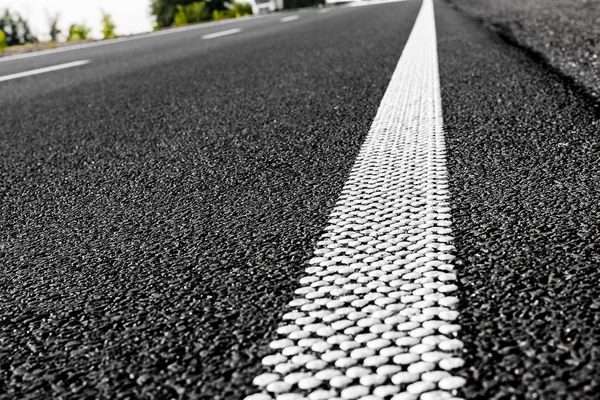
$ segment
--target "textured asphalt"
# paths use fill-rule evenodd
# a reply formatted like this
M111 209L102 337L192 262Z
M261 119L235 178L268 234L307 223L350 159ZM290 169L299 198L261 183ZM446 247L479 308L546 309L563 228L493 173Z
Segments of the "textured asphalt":
M0 399L168 398L238 399L255 391L250 380L262 371L260 363L294 289L376 111L421 3L411 1L370 7L337 8L325 14L305 12L300 20L281 25L277 15L135 41L0 63L0 75L81 59L93 60L86 66L0 83ZM466 365L461 374L470 380L462 395L470 399L598 399L600 361L600 201L600 123L592 105L541 64L441 1L436 2L440 73L457 252ZM202 42L201 35L240 26L245 33Z
M596 0L447 0L462 11L479 19L489 28L495 31L508 42L526 50L530 56L540 61L550 69L561 75L595 104L600 110L600 2Z
M436 7L442 98L448 156L449 181L453 199L453 214L462 300L461 321L467 362L463 375L470 379L464 394L469 399L598 399L600 391L600 191L600 120L594 115L593 104L585 101L556 75L551 73L521 50L511 46L472 19L463 17L444 2L437 2Z
M367 132L412 27L421 2L413 1L368 7L335 9L325 14L305 13L300 20L282 24L277 16L243 22L251 25L241 34L202 42L200 35L236 27L232 25L1 63L0 74L82 59L93 60L89 65L2 83L0 109L0 399L93 399L100 398L195 399L239 399L255 390L250 380L263 370L260 364L310 254Z

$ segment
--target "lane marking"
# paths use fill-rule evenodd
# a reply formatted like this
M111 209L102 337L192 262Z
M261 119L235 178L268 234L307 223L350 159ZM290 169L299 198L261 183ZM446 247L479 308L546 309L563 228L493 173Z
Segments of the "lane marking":
M330 11L330 9L324 8L322 9L320 9L319 12L321 14L326 13Z
M281 18L280 22L288 22L296 20L300 18L299 15L294 15L292 16Z
M273 353L261 360L268 372L253 379L262 392L246 397L246 400L291 399L411 399L415 400L456 399L456 390L465 385L465 378L452 375L452 370L465 364L460 355L464 344L456 337L459 330L454 265L451 223L437 55L433 0L424 0L414 26L371 127L322 236L318 242L309 266L283 318L284 324L278 328L279 339L269 343Z
M204 35L202 37L204 40L216 38L229 35L236 34L242 31L242 29L238 28L234 28L236 29L232 29Z
M0 76L0 82L6 81L39 74L75 67L87 64L91 62L91 60L82 60L78 61L72 62L36 69L8 75Z

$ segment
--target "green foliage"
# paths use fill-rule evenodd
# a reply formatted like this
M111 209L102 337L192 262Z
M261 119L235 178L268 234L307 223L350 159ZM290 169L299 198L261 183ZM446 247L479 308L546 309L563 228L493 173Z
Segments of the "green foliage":
M247 3L241 3L233 2L229 8L221 11L217 10L213 10L212 19L215 20L221 20L225 19L241 17L253 14L251 5Z
M0 31L2 31L4 35L7 46L17 45L21 44L20 38L18 36L17 20L11 15L8 9L4 11L4 15L0 17Z
M187 15L185 11L185 7L180 5L177 5L177 12L174 17L174 24L177 26L184 26L188 24L189 23L187 17Z
M178 6L188 6L194 3L198 3L198 0L152 0L151 5L151 13L156 19L156 26L159 28L172 26L174 23L177 25L175 18L178 13L181 17L178 17L179 23L183 23L183 19L182 15L188 16L186 11L184 11L180 14L180 10ZM208 12L208 20L211 17L214 10L223 11L225 8L223 0L211 0L208 2L204 2ZM188 21L187 23L192 23L192 21Z
M31 32L27 21L17 14L18 15L11 15L9 10L5 10L4 15L0 16L0 31L2 31L7 46L20 45L28 43L33 43L37 41L37 39Z
M233 2L230 10L234 12L233 13L235 17L239 17L251 15L253 14L252 10L252 6L248 3L243 3Z
M194 0L152 0L151 5L151 13L156 19L156 26L160 28L164 27L168 27L173 25L177 11L177 5L185 5L190 4L194 2Z
M174 18L175 25L179 26L183 26L192 23L196 23L210 20L212 15L210 11L205 2L196 2L185 6L179 5L177 7L177 13Z
M7 47L6 37L5 36L4 31L0 30L0 50L2 50Z
M49 21L50 29L50 36L52 41L56 41L58 40L58 36L61 32L61 31L58 27L59 14L54 15L56 16L50 17Z
M102 20L101 18L102 29L101 29L104 39L108 39L113 38L117 35L115 35L115 30L116 26L112 20L112 16L109 14L102 11Z
M217 21L220 20L234 18L235 14L229 9L227 9L222 11L216 10L214 10L212 14L212 19Z
M69 34L67 40L67 41L80 40L86 40L88 37L90 30L91 29L84 24L72 24L69 28Z

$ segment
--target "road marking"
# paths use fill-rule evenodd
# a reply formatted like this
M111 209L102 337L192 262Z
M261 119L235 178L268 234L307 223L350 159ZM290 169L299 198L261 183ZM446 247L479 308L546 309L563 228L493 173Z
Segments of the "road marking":
M27 71L8 75L0 76L0 82L40 74L79 66L87 64L91 62L91 60L81 60L79 61L71 62L32 70Z
M290 16L282 18L281 18L280 22L288 22L296 20L300 18L298 15L292 15L294 16Z
M203 34L202 39L211 39L215 38L234 34L238 33L242 31L242 29L238 28L234 28L236 29L232 29L204 35Z
M256 377L254 382L263 392L249 396L245 400L265 400L274 398L345 399L450 399L466 380L452 374L452 370L465 364L460 356L463 344L457 337L457 305L452 237L438 68L433 0L424 0L413 29L367 136L322 236L317 243L310 265L283 317L284 324L278 328L279 339L269 343L274 352L262 361L268 372Z
M324 8L322 9L320 9L319 12L321 14L326 13L330 11L330 9Z

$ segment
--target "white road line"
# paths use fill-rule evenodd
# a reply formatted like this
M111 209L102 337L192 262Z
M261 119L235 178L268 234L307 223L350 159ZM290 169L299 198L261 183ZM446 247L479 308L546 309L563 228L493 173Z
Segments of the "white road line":
M211 39L229 35L236 34L242 31L242 29L238 28L234 28L236 29L232 29L218 32L210 34L202 35L202 39L208 40L206 39Z
M449 200L437 57L436 33L432 0L424 0L411 34L364 143L323 235L317 245L304 277L278 331L280 338L270 343L273 353L262 360L269 371L253 379L261 391L245 400L290 399L410 399L414 400L455 399L456 390L464 385L466 379L452 375L452 370L465 364L460 355L463 345L456 337L459 330L455 281Z
M330 11L330 9L324 8L322 9L320 9L319 12L321 14L326 13Z
M32 70L22 72L8 75L0 76L0 82L40 74L59 70L69 68L75 67L87 64L91 62L91 60L81 60L79 61L71 62Z
M300 18L298 15L292 15L294 16L290 16L282 18L281 18L280 22L288 22L296 20Z

